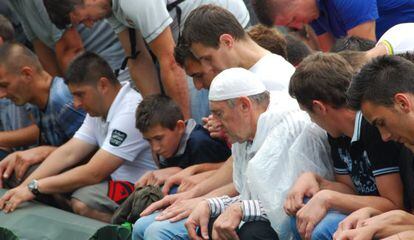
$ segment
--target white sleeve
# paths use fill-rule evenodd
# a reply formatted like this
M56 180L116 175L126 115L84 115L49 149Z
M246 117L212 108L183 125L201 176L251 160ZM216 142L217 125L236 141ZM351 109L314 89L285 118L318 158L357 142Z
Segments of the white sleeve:
M122 113L122 115L118 116L112 121L108 127L107 135L101 147L101 148L108 152L121 158L128 161L134 161L137 156L143 151L148 151L150 145L143 138L139 130L135 128L134 124L135 120L135 112L128 112L126 113Z
M413 46L414 38L414 23L405 23L399 24L394 26L385 32L379 40L377 45L381 43L385 45L387 49L388 54L391 55L408 52L410 51L414 51L414 44Z
M172 23L172 19L167 11L166 4L164 0L126 0L122 2L122 9L128 19L133 23L135 28L139 29L145 41L149 43L152 41Z
M95 131L96 131L94 127L95 126L95 122L93 118L88 114L87 115L82 125L81 126L77 131L73 137L77 139L81 140L90 144L98 146L98 142L96 138Z

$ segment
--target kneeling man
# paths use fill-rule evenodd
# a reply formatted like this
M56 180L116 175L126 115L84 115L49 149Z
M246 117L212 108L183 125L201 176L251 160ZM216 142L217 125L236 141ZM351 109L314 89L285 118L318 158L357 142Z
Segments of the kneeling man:
M88 114L83 124L73 137L65 144L57 149L19 186L7 192L0 200L0 208L7 212L13 211L23 202L34 199L38 194L70 193L70 205L74 212L86 216L104 221L109 221L112 214L118 206L134 188L133 183L139 179L146 171L155 169L148 143L143 138L141 134L134 126L135 118L135 109L142 99L139 93L132 89L128 83L121 85L107 63L96 54L86 52L75 59L68 69L66 83L74 97L74 106L83 108ZM83 164L83 160L93 154L89 161Z
M326 136L322 130L311 123L305 112L301 111L296 101L289 97L287 93L281 91L269 93L258 77L250 71L240 68L233 68L222 71L213 81L210 87L209 97L211 113L220 120L224 130L233 144L232 148L233 164L233 183L240 196L233 198L226 196L204 200L194 209L186 223L189 235L193 239L199 239L196 235L196 227L200 227L201 233L204 239L279 239L287 239L289 235L288 219L283 210L283 199L290 186L302 171L312 171L321 173L325 176L329 167ZM210 238L207 228L210 218L217 218L214 223ZM239 224L244 223L239 230Z

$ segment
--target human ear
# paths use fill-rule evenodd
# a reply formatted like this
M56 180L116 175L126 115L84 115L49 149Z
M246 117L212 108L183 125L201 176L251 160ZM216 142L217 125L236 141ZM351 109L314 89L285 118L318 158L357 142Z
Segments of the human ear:
M394 95L394 102L395 106L404 112L408 112L412 110L412 106L411 97L403 93L398 93Z
M232 48L234 44L234 38L229 34L222 34L219 39L220 44L221 44L227 47Z
M313 100L312 103L312 111L318 114L325 114L327 110L326 105L322 102L318 100Z

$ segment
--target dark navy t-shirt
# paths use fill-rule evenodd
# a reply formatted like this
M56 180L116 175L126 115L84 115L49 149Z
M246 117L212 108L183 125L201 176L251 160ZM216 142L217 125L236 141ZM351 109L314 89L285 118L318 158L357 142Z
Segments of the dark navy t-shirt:
M414 0L316 0L319 7L320 13L319 18L310 23L318 36L329 31L336 39L347 35L347 31L365 22L369 21L376 20L376 36L378 40L383 34L383 33L393 26L401 23L410 22L414 22Z
M375 177L387 174L395 173L399 173L398 161L400 157L403 147L401 144L392 141L386 142L382 141L380 134L377 128L369 124L358 111L356 118L356 122L354 131L354 135L352 139L345 136L337 138L328 137L331 148L331 152L334 163L335 173L341 175L350 175L356 190L360 195L379 195L378 189L376 185Z
M160 162L160 168L173 167L178 167L185 168L194 165L204 163L209 163L222 162L226 160L230 157L231 153L230 149L224 141L210 137L210 133L204 128L201 125L197 124L191 132L186 143L185 149L183 153L179 154Z

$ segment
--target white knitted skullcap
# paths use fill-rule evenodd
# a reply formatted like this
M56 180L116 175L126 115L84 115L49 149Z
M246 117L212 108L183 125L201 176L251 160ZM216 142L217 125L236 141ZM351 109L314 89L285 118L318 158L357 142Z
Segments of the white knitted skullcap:
M209 92L209 101L219 101L231 99L241 97L250 96L262 93L266 91L264 84L260 81L257 75L250 71L243 68L231 68L223 71L214 78L211 84Z

